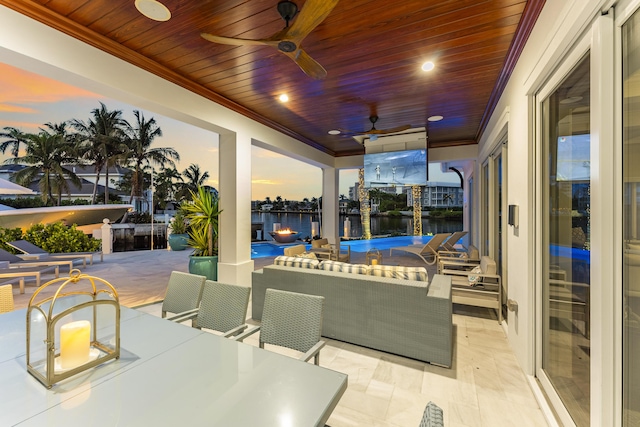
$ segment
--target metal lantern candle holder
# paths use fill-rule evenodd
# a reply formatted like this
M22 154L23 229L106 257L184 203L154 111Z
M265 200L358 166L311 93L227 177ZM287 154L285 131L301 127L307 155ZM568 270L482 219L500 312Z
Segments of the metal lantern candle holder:
M375 248L372 248L366 252L366 264L369 265L375 265L382 264L382 255L381 251Z
M48 388L61 381L113 359L120 358L120 308L118 296L114 287L105 280L83 274L75 268L70 273L68 278L60 278L47 282L36 290L29 302L26 319L26 363L28 372ZM52 296L45 297L43 291L59 285Z

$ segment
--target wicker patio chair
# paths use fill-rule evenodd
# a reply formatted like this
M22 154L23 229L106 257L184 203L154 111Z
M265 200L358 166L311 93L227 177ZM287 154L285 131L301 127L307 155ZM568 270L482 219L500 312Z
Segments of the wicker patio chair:
M430 401L426 406L423 415L422 419L418 427L444 427L443 410L437 405Z
M13 311L14 307L13 294L13 288L11 284L9 284L0 286L0 313L4 313Z
M172 320L179 322L191 319L195 319L192 324L193 327L200 329L204 328L224 333L224 337L231 337L239 334L247 328L245 322L251 288L237 285L226 284L214 281L206 280L204 285L199 309L191 311L180 317L176 317Z
M168 319L173 320L183 316L186 313L197 309L201 301L203 287L206 277L183 272L173 271L169 280L165 297L162 306L162 318L166 317L167 312L174 313L174 315Z
M313 357L315 365L319 365L319 352L327 342L321 340L324 301L324 297L271 289L267 289L266 292L261 326L253 328L236 337L237 341L242 341L251 334L260 331L259 344L262 349L265 344L275 345L289 348L303 353L298 359L307 361Z

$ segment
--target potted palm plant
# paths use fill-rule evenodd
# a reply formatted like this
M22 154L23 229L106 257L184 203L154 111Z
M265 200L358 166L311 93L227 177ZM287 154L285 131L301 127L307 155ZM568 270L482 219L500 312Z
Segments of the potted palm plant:
M202 275L211 280L217 280L218 246L217 248L218 230L218 217L222 211L219 208L219 198L204 187L198 187L197 193L191 191L192 201L187 203L183 203L181 208L190 225L188 244L194 250L190 256L189 267L189 273Z
M180 251L185 250L188 246L188 242L189 236L187 232L187 222L184 214L180 209L174 216L171 221L169 226L171 230L171 234L169 234L168 239L168 243L172 251Z

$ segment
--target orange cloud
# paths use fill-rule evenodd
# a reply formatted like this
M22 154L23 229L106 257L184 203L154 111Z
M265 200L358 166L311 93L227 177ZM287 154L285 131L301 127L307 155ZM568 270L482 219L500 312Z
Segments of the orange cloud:
M41 123L27 122L10 121L6 120L0 120L0 128L9 127L13 127L27 133L37 133L42 125Z
M37 111L32 108L14 105L10 104L0 103L0 112L15 113L34 113Z
M59 102L65 100L79 98L98 98L98 95L88 91L16 68L6 64L0 63L0 105L5 106L10 105L17 109L21 105L27 104L50 103ZM18 111L16 110L1 110L4 111Z
M252 184L259 185L280 185L280 182L267 179L252 179Z

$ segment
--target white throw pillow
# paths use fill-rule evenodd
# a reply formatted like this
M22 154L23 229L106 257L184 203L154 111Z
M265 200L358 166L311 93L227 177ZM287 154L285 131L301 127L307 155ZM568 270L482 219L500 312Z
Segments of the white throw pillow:
M480 273L482 273L481 267L480 266L476 266L469 272L472 273L468 275L468 281L470 286L476 286L480 278Z
M312 252L311 253L303 252L305 253L297 254L296 257L313 259L317 259L317 258L316 254Z

